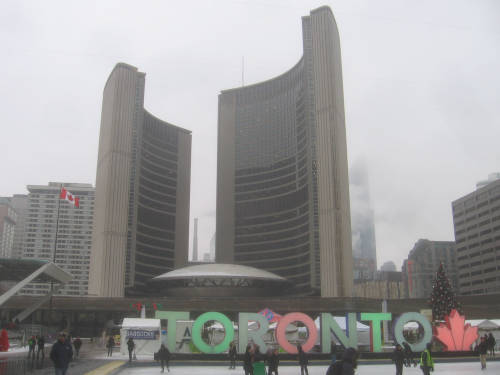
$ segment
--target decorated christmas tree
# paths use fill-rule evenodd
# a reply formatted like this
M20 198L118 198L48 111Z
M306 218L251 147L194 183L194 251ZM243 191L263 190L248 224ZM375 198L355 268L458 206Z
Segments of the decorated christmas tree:
M461 305L456 300L456 298L444 269L443 264L441 263L437 272L436 277L433 283L432 292L429 302L432 308L433 321L443 321L445 316L449 315L452 309L456 309L461 314L463 314Z

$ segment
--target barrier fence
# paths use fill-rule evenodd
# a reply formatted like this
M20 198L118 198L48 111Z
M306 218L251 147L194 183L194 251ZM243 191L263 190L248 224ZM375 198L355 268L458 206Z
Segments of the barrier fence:
M25 375L29 371L28 360L23 358L0 358L0 375Z

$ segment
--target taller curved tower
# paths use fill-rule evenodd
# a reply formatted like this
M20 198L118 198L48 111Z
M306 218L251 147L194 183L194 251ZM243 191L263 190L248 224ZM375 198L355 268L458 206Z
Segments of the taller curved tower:
M216 262L247 265L267 270L286 277L294 283L298 294L316 294L324 297L351 296L353 279L347 153L339 34L330 7L321 7L302 18L304 55L291 70L273 79L253 85L224 91L219 95Z

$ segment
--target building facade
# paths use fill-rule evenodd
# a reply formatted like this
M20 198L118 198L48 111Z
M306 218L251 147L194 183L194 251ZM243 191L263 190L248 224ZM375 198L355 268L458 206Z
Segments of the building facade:
M59 295L72 296L87 296L88 288L90 255L95 191L91 184L51 182L47 185L28 185L28 199L23 244L23 258L52 261L73 276L72 280L59 291ZM46 294L51 288L50 284L44 283L32 283L21 290L21 294L30 295L37 295ZM59 198L62 186L79 199L79 208Z
M477 190L452 202L452 206L456 245L457 249L457 261L460 293L465 295L498 293L500 289L500 179L491 178L488 184L480 184Z
M160 274L186 264L188 260L190 178L191 132L156 118L144 109L145 73L140 72L134 67L120 62L113 69L104 88L96 181L96 207L93 233L92 260L90 270L91 276L89 291L91 295L107 297L122 297L125 293L138 294L147 281Z
M320 7L302 19L304 55L292 69L278 77L258 84L224 91L219 95L216 239L216 262L246 265L269 271L288 278L294 284L298 294L314 294L326 297L352 295L353 277L346 136L339 34L332 12L328 7Z
M14 235L14 239L12 251L12 258L21 258L23 254L23 247L24 231L26 216L28 201L28 195L24 194L15 194L9 198L12 206L16 212L17 216Z
M15 229L17 217L17 213L11 204L10 199L2 197L0 197L0 257L7 258L11 258L13 254L13 249L15 233Z
M419 239L409 254L408 258L404 261L402 269L406 293L409 298L429 298L432 292L432 286L435 279L440 264L442 263L451 286L455 293L458 293L458 277L455 244L453 241L432 241L425 239Z
M372 279L368 280L359 279L354 281L354 297L363 298L390 299L398 299L407 298L403 281L402 272L392 271L376 271Z

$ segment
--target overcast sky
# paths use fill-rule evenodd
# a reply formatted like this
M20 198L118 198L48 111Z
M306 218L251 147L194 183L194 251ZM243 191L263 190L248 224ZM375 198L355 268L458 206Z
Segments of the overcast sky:
M500 168L500 0L381 0L295 1L289 0L137 1L37 1L1 0L0 5L0 127L0 149L2 153L0 196L24 193L26 184L45 184L49 181L85 182L94 184L103 86L114 65L121 61L134 65L146 74L145 108L162 119L192 131L191 227L193 217L200 217L199 252L207 251L215 226L216 149L217 135L217 96L220 90L240 86L242 82L242 59L244 55L244 80L247 85L271 78L291 68L302 55L301 17L318 6L329 5L335 15L341 38L349 164L361 159L368 167L371 198L375 216L378 264L393 259L398 269L417 239L454 240L451 207L452 201L474 190L475 183Z

